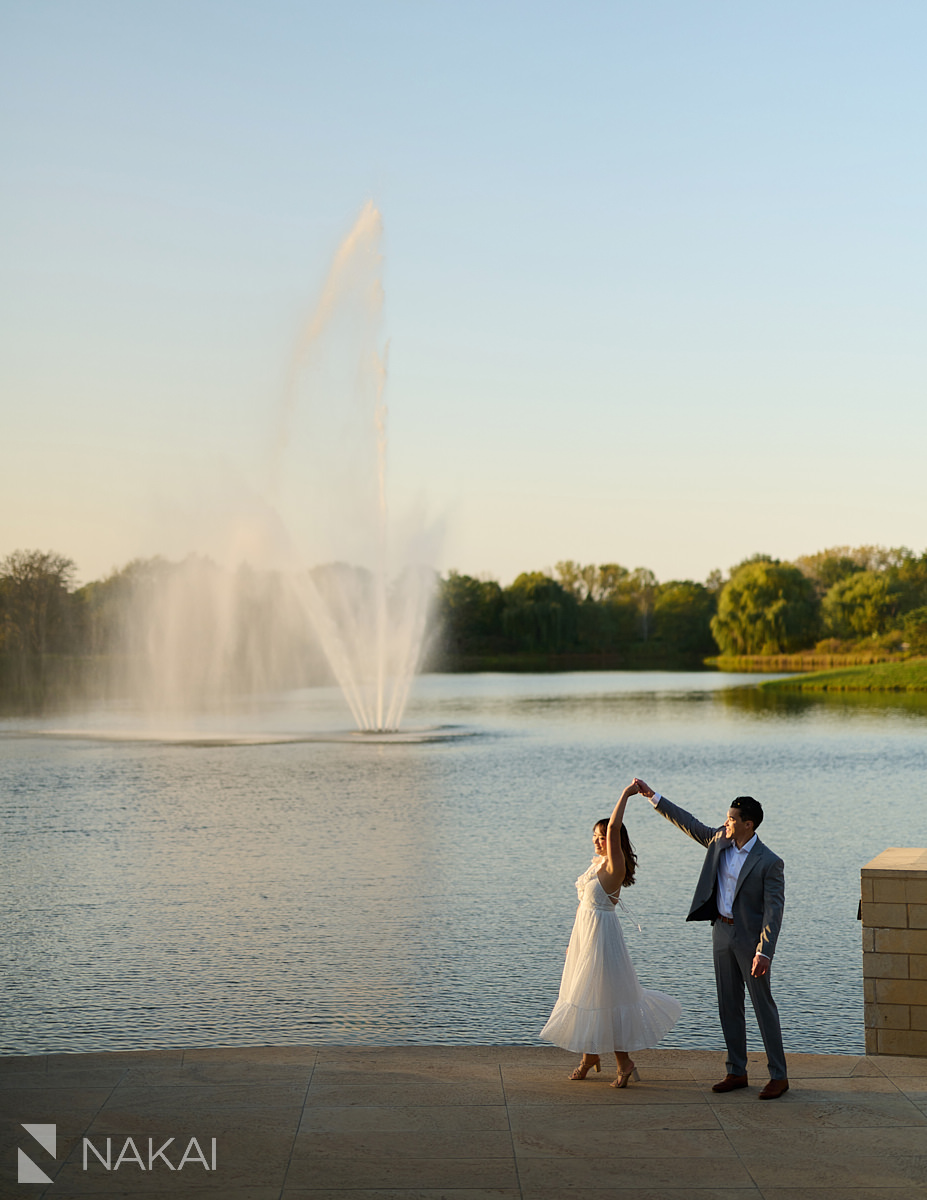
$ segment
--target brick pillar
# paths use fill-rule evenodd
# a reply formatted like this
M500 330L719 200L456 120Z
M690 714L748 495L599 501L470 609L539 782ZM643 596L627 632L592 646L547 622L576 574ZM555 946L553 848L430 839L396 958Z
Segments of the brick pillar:
M888 848L861 869L861 900L866 1054L927 1056L927 849Z

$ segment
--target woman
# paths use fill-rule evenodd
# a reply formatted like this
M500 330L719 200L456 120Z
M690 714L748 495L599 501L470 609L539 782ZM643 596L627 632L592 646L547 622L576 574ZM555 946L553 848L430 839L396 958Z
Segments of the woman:
M642 989L627 951L615 908L622 888L633 885L637 861L623 822L627 800L640 790L634 782L623 790L610 819L597 822L593 831L595 854L588 870L576 881L579 903L565 963L558 1001L540 1036L564 1048L584 1053L581 1062L569 1078L583 1080L590 1069L601 1070L600 1054L615 1053L618 1071L612 1087L625 1088L630 1080L640 1078L628 1052L656 1044L673 1027L682 1011L677 1001L661 992Z

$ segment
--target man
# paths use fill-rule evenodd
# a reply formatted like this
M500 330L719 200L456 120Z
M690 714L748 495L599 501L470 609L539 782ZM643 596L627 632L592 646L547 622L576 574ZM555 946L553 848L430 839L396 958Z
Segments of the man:
M687 921L710 921L713 927L713 954L720 1018L727 1049L727 1076L712 1087L716 1093L748 1087L744 988L748 988L767 1056L770 1079L758 1096L762 1100L780 1098L789 1087L778 1012L770 990L769 974L784 910L784 870L782 860L758 839L755 832L764 817L760 803L751 797L738 797L731 803L724 826L712 829L671 802L639 779L634 781L660 814L708 849Z

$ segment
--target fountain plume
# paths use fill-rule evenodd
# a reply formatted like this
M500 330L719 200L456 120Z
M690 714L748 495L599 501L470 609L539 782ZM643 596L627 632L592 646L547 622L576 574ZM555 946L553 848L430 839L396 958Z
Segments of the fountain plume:
M316 431L335 412L354 432L354 472L348 477L352 503L343 503L329 527L329 542L339 565L307 573L300 588L307 615L360 730L379 731L398 729L422 651L435 573L411 562L400 564L391 541L387 481L387 407L385 401L388 343L379 351L376 340L384 303L381 254L382 218L369 201L336 253L317 304L297 344L289 374L276 448L278 478L284 474L284 459L302 398L309 412L309 430ZM333 395L320 386L321 363L345 325L359 339L353 386ZM353 564L345 567L342 555L346 545L353 545Z
M196 551L179 564L164 563L113 578L111 590L129 596L131 613L119 635L120 661L126 662L131 691L156 708L189 708L325 678L324 660L343 693L359 730L398 730L422 652L436 576L413 550L414 539L398 537L390 522L387 470L387 344L378 345L383 303L380 213L368 202L335 255L316 304L296 341L265 466L269 475L260 496L227 469L211 489L208 470L190 474L191 497L185 504L175 489L161 507L161 520L170 513Z

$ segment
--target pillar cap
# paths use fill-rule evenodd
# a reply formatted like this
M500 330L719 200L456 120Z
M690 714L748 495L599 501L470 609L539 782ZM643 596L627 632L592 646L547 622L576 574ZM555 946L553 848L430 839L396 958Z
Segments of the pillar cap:
M860 869L863 873L872 874L890 874L899 872L918 873L927 874L927 848L887 848Z

